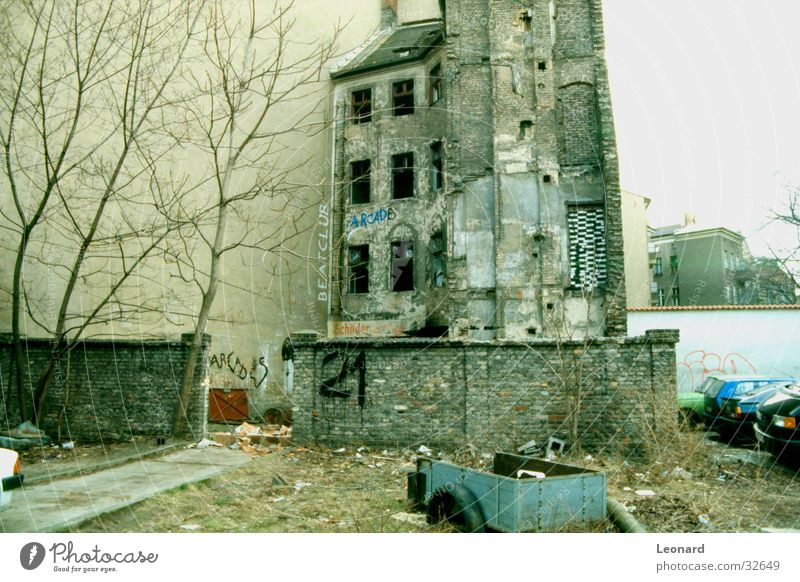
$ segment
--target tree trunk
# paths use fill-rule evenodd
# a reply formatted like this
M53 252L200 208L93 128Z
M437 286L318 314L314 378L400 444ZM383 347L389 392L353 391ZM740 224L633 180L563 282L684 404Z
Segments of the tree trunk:
M21 280L22 270L28 239L27 232L24 232L20 243L15 262L13 278L12 297L12 341L14 361L16 391L19 409L20 423L28 420L28 410L26 404L24 374L25 367L24 363L20 330L21 294Z

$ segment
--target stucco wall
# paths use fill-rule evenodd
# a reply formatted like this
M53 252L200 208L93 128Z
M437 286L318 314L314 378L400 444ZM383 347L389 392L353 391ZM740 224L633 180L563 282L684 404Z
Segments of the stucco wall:
M676 349L678 387L680 391L689 391L698 386L709 372L717 370L733 373L752 373L800 377L800 359L797 354L800 343L800 308L760 310L746 309L677 310L630 312L628 316L628 325L631 334L639 334L648 329L657 328L680 329L680 339Z

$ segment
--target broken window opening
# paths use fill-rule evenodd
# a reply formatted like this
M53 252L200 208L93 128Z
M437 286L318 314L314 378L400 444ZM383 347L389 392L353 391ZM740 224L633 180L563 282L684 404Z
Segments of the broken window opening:
M431 69L429 76L429 101L432 106L439 101L444 95L444 80L442 76L442 71L441 62Z
M409 152L392 156L392 199L399 199L409 198L414 196L414 157L413 153Z
M532 32L532 25L533 11L529 9L524 11L521 17L521 20L523 24L523 28L525 32Z
M602 207L582 206L568 208L570 279L572 286L589 292L605 282L607 277L607 261L605 235L604 211Z
M443 167L442 142L436 142L431 145L432 175L431 179L432 185L432 191L439 191L444 187Z
M359 160L351 163L351 177L350 192L351 204L364 204L370 202L371 192L371 168L370 160Z
M392 251L392 291L398 292L414 290L413 264L413 241L406 240L404 241L396 241L391 243Z
M441 231L437 231L431 236L430 245L430 251L432 262L432 278L433 286L437 288L441 288L445 286L445 270L446 266L445 259L444 238Z
M539 61L538 64L538 70L542 71L546 71L547 69L547 65L545 61Z
M547 174L546 173L543 177L543 182L546 183L550 183L552 182L552 178L551 175Z
M519 134L518 139L522 140L531 137L531 130L533 126L533 122L530 120L522 120L519 125Z
M371 122L371 115L372 111L371 102L371 88L352 92L352 119L354 124L359 124Z
M414 79L398 82L393 84L393 116L399 116L409 115L414 113Z
M369 245L357 245L348 248L348 261L349 273L348 275L349 289L350 294L364 294L369 292Z

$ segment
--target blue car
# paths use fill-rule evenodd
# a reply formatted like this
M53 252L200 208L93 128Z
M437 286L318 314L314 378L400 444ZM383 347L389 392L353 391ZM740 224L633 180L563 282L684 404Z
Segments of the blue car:
M703 384L704 398L704 422L708 430L717 431L722 440L731 441L738 437L752 437L750 426L755 419L756 406L774 394L779 388L792 384L795 380L788 378L779 378L764 376L711 374Z

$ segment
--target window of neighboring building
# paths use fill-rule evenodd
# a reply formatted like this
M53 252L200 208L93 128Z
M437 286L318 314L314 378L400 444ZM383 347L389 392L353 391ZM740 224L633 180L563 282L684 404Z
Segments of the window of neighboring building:
M732 304L733 302L733 294L732 287L730 283L726 283L725 288L725 293L726 303L728 304Z
M677 272L678 268L678 257L675 255L671 255L670 258L670 272L674 274L675 273Z
M673 288L671 292L672 305L675 306L679 306L680 304L680 298L679 289L677 288Z
M404 291L410 291L414 289L413 265L413 241L407 240L402 241L396 241L391 243L392 253L392 290L397 292Z
M414 193L414 156L412 152L408 152L392 156L392 199L400 199L413 197Z
M442 142L436 142L431 145L432 174L431 178L432 188L433 191L438 191L442 189L444 185L443 170Z
M355 91L352 94L352 118L354 124L359 124L371 122L371 115L372 111L371 102L371 89L365 89L361 90Z
M393 112L394 116L402 116L414 113L414 80L405 80L393 84Z
M663 274L663 264L662 259L661 257L657 257L654 262L653 268L654 274L654 275L659 276Z
M438 64L432 68L429 74L429 96L430 104L432 105L438 102L444 95L444 80L442 76L442 69L441 64Z
M362 204L370 202L371 192L371 165L370 160L359 160L351 163L350 199L352 204Z
M439 288L444 287L445 281L445 266L444 239L441 231L438 231L431 236L430 245L430 251L432 263L432 278L433 286Z
M570 274L570 279L572 286L590 291L607 280L607 263L604 212L602 207L592 206L574 206L569 208L567 217L568 227Z
M658 306L664 306L666 302L665 291L662 289L658 289Z
M369 245L357 245L348 248L348 265L349 273L348 275L349 289L350 294L363 294L369 292Z

